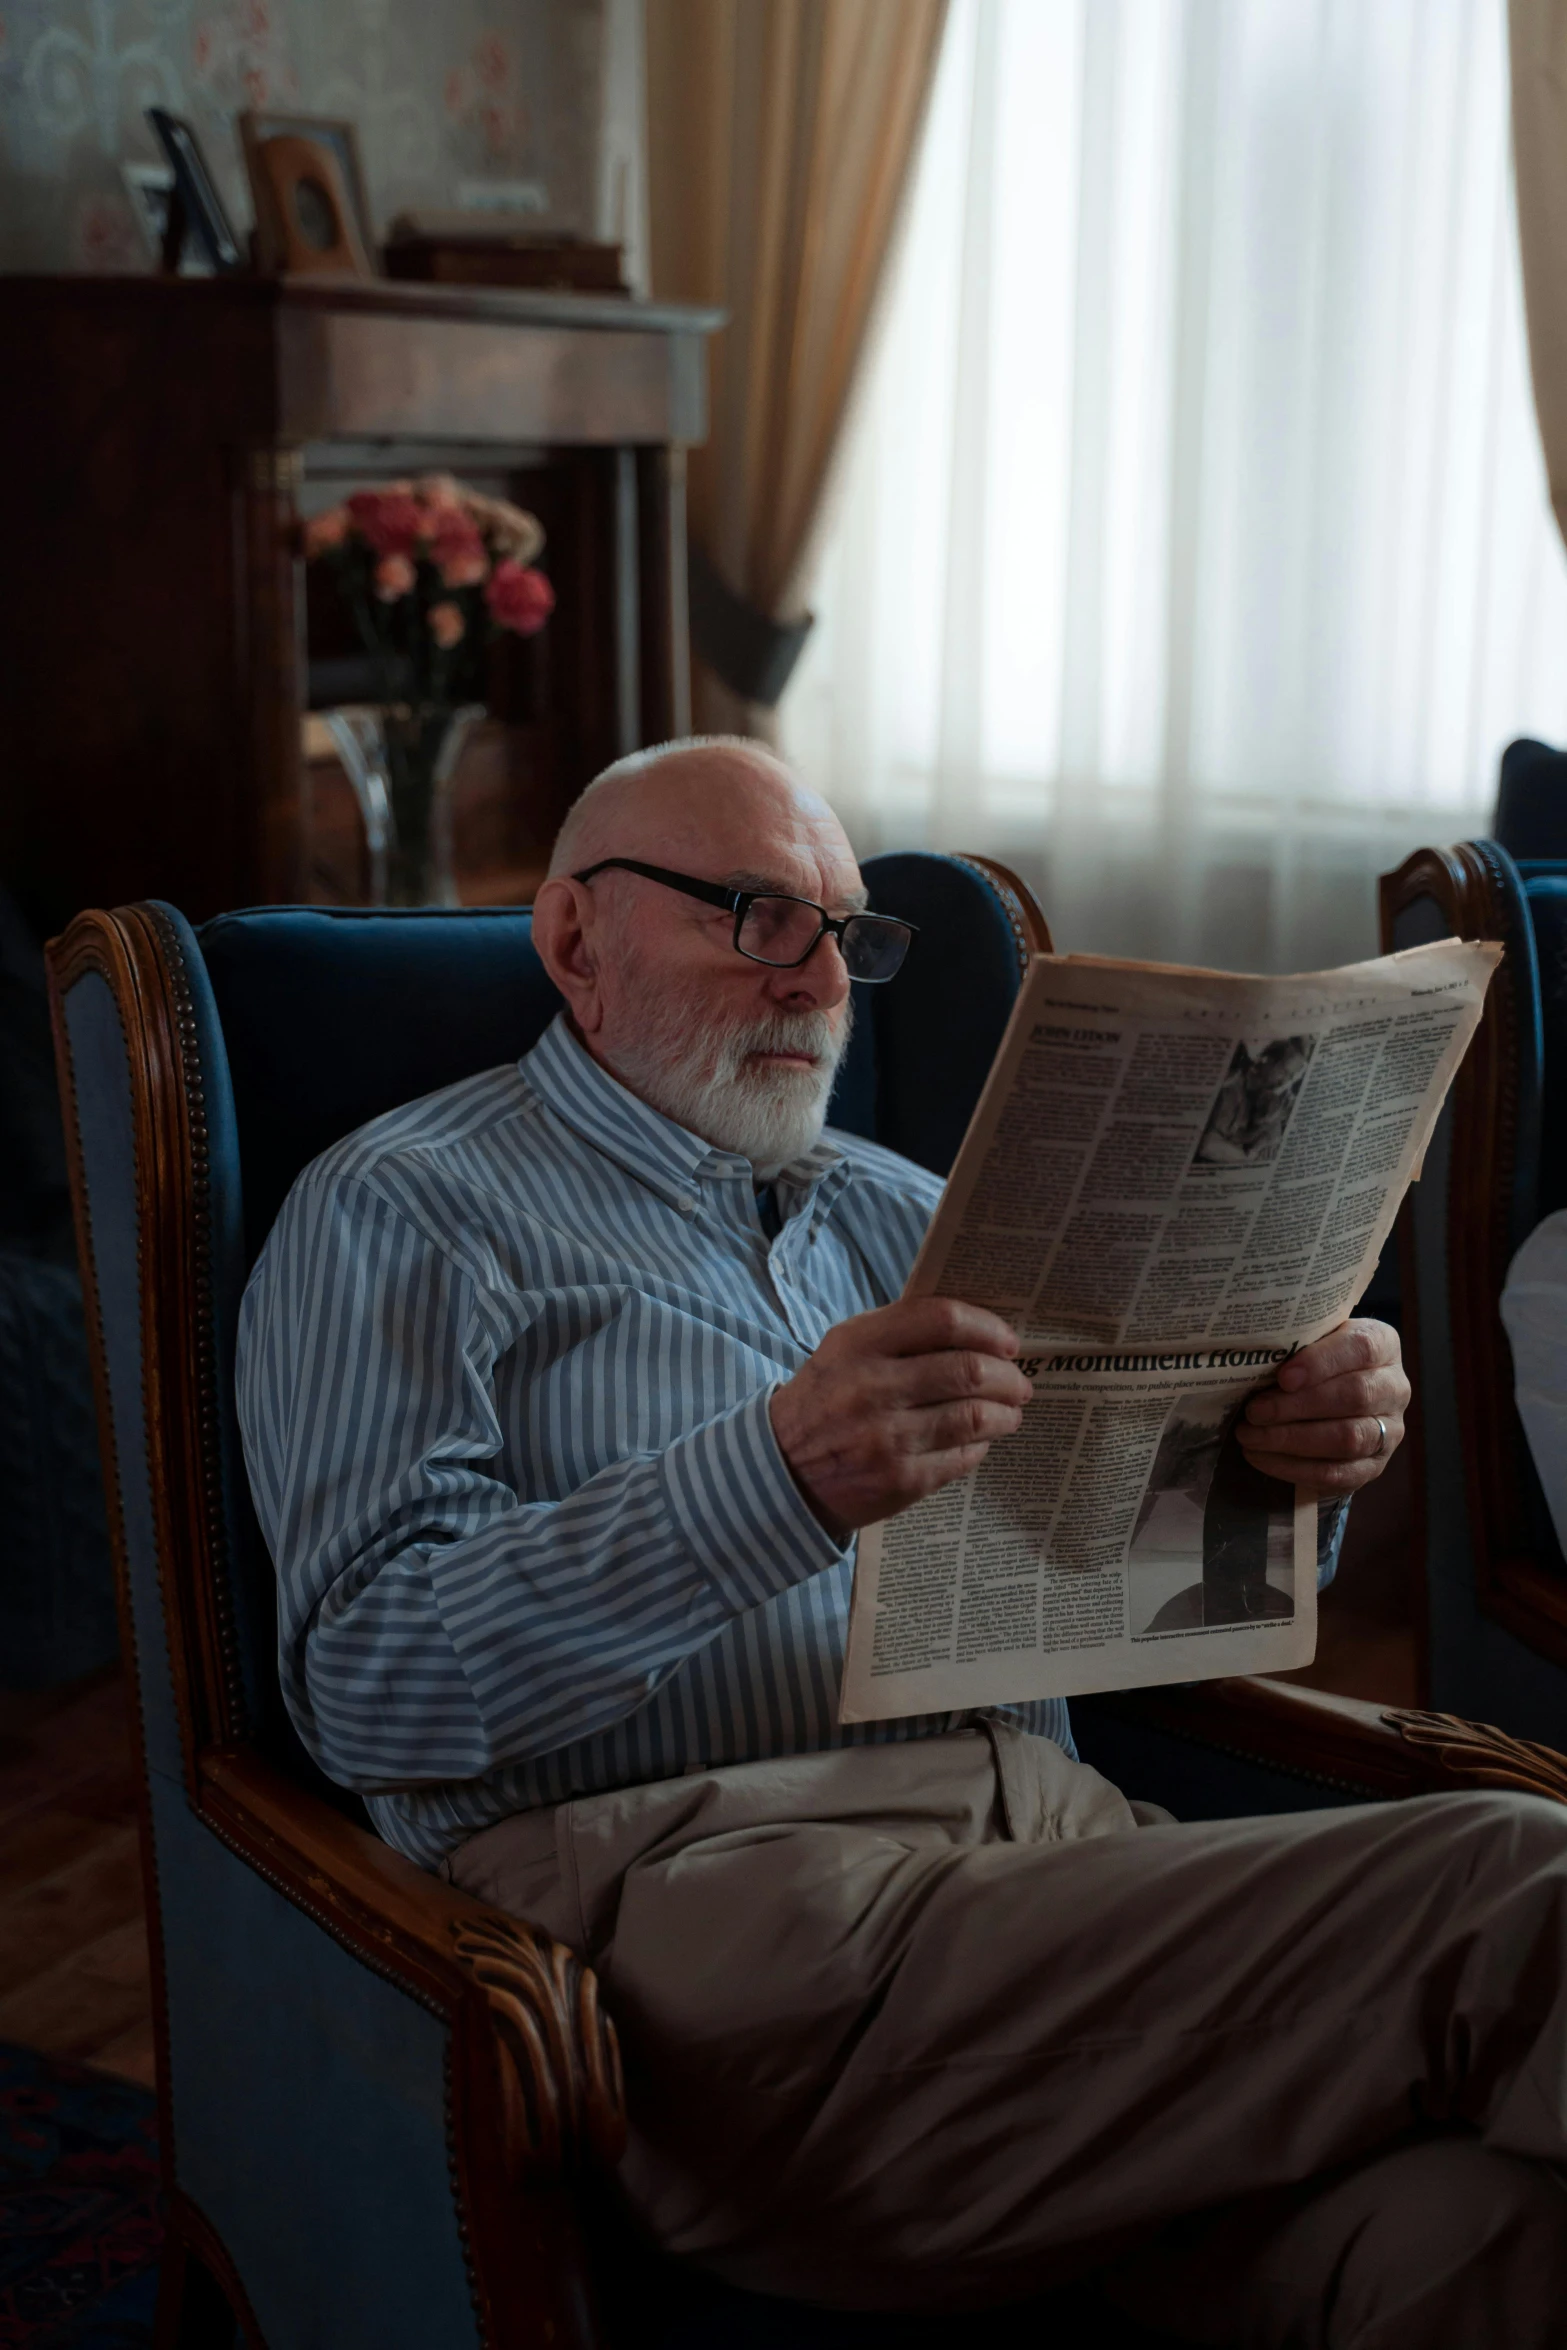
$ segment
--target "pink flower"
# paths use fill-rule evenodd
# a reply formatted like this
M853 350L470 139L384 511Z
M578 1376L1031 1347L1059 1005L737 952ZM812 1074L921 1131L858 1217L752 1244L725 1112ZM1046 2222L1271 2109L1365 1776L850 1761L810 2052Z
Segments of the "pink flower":
M430 554L446 587L456 589L477 585L485 578L489 568L488 557L480 534L469 518L456 510L441 515L430 543Z
M447 599L432 605L427 616L431 632L440 650L449 651L460 641L466 631L465 619L458 605Z
M492 618L502 627L521 635L530 635L540 630L554 606L555 598L549 582L541 572L511 559L497 564L485 589L485 600Z
M408 555L401 553L389 553L381 557L375 568L374 581L375 595L383 602L396 601L411 591L416 583L416 569Z
M349 517L346 508L339 504L307 520L303 532L304 549L307 557L314 557L342 544L348 533Z
M356 492L346 501L350 521L376 554L384 556L411 554L429 527L426 510L406 487L399 485L385 491Z

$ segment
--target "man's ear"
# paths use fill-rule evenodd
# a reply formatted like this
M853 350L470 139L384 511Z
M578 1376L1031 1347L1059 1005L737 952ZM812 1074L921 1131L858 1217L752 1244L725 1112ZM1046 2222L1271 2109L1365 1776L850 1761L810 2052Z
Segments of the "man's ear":
M541 885L533 907L533 941L548 974L563 996L579 1031L589 1037L603 1024L604 1008L599 975L599 960L594 938L594 904L585 886L564 876L547 880Z

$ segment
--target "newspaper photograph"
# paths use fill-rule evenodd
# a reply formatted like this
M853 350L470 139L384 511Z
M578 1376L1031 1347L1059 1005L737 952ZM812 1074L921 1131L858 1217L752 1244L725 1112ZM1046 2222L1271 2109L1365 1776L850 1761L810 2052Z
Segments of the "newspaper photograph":
M974 1473L860 1536L840 1716L850 1721L1306 1665L1316 1652L1317 1496L1256 1471L1236 1433L1247 1402L1293 1352L1341 1324L1367 1285L1480 1015L1499 945L1446 940L1333 972L1285 978L1250 977L1071 956L1035 958L905 1294L954 1296L997 1312L1014 1327L1034 1393L1017 1434L994 1443Z

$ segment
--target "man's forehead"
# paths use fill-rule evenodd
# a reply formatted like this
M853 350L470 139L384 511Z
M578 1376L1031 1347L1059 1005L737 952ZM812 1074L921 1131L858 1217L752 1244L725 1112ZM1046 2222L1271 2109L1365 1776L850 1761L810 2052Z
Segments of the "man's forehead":
M736 890L760 894L811 895L817 886L825 888L834 901L861 910L868 904L868 895L851 855L835 862L812 880L813 891L802 891L800 873L786 873L783 869L752 865L731 868L713 877Z
M772 887L814 895L828 886L841 895L857 890L861 882L852 850L832 810L812 793L796 788L784 772L715 754L706 760L692 759L646 780L655 787L628 795L616 810L612 837L595 854L632 855L741 887Z

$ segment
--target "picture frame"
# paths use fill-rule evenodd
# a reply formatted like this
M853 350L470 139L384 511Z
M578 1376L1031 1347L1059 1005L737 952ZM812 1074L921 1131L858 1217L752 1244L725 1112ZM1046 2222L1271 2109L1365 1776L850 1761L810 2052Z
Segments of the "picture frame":
M133 217L152 262L160 263L167 239L169 214L174 190L174 174L169 164L127 159L120 164L120 174ZM186 237L182 268L187 272L208 266L189 254L190 239Z
M192 247L217 274L233 274L247 267L246 255L214 185L201 146L188 122L155 105L146 109L146 118L167 158L174 179L167 213L163 249L163 266L170 271L177 265L182 249Z
M258 267L279 270L291 267L289 225L280 210L273 174L264 161L265 148L276 140L302 140L329 154L347 198L349 243L364 259L360 274L375 274L377 249L356 130L352 121L260 108L245 109L237 118L240 142L255 206Z

